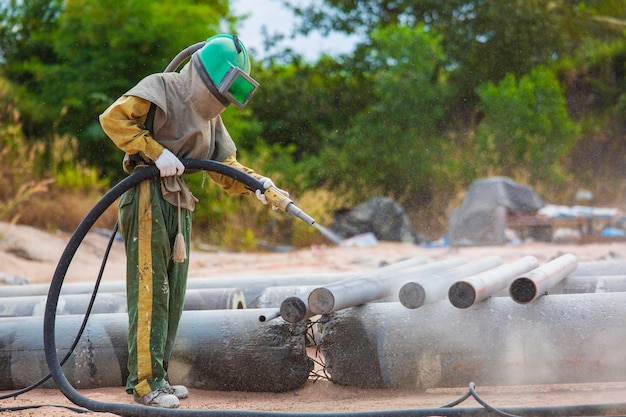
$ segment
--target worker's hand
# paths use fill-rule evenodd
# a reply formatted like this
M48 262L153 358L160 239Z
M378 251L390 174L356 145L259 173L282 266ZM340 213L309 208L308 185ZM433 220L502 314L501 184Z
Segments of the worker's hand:
M271 179L267 177L262 177L258 179L261 183L264 189L266 190L272 187L275 187L275 185Z
M185 169L184 165L182 163L172 152L167 149L164 149L160 156L156 159L155 163L160 172L160 176L164 177L176 175L182 175Z
M263 186L264 189L266 190L272 187L276 188L280 192L286 196L290 196L288 192L278 188L275 185L271 179L267 177L260 177L259 180ZM267 205L268 201L266 197L263 192L258 188L255 192L256 197L264 204ZM273 205L272 206L273 211L279 208Z
M262 177L258 179L263 187L264 191L265 190L274 186L274 180L273 182L270 178L264 177ZM254 193L261 203L267 205L268 202L266 197L265 196L261 190L256 190Z
M268 203L268 201L266 197L260 189L255 190L255 194L258 200L259 200L265 205L269 204Z
M272 187L276 188L279 192L288 197L290 193L286 191L277 187L270 178L266 177L262 177L258 179L262 184L265 190L266 190Z

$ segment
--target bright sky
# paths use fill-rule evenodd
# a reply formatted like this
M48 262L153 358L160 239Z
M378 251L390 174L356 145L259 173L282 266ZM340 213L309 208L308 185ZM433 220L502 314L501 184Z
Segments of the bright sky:
M263 26L269 34L281 33L289 36L295 25L296 20L291 11L282 6L281 0L231 0L231 8L234 14L238 15L249 14L249 18L245 20L243 24L239 29L238 34L246 46L256 59L261 59L269 54L263 49L263 39L262 30ZM286 39L281 43L279 51L288 46L308 60L315 61L323 52L333 55L351 51L356 42L353 38L337 35L325 38L315 32L307 37L300 36L294 39Z

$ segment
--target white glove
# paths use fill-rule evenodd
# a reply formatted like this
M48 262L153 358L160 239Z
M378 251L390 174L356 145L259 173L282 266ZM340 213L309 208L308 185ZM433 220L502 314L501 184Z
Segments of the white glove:
M275 186L273 182L270 178L266 177L260 177L259 180L265 190L269 189L273 186ZM263 192L259 189L258 188L255 192L256 197L265 205L267 205L268 201L266 197Z
M258 200L259 200L265 205L269 204L268 203L268 201L266 197L261 191L262 190L258 189L255 192L255 194Z
M271 179L267 177L260 177L259 180L263 186L264 189L266 190L272 187L276 188L278 191L286 196L290 196L288 192L277 188ZM256 197L264 204L267 205L268 201L266 197L263 192L259 188L255 192ZM279 208L273 205L272 204L272 209L276 210Z
M272 187L275 187L275 185L271 179L267 177L262 177L258 179L262 184L264 188L266 190Z
M164 149L160 156L156 159L155 163L160 172L160 176L163 177L178 175L182 175L185 168L181 161L170 151L168 149Z

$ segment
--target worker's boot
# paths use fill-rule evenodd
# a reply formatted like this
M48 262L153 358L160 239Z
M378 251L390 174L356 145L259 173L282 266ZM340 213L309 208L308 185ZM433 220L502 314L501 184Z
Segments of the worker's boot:
M188 397L189 393L188 389L185 386L181 385L170 385L168 381L166 381L165 383L165 387L168 391L170 395L171 394L175 396L179 399L184 399Z
M134 399L137 403L149 406L172 409L173 408L178 408L180 404L178 398L174 395L170 393L170 388L164 387L153 391L143 396L138 396L135 392Z

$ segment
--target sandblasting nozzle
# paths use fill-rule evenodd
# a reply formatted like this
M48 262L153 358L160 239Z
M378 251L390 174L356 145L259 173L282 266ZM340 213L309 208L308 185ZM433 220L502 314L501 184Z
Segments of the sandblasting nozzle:
M302 220L308 224L312 226L314 225L316 221L314 219L292 203L287 206L287 207L286 211L292 214L296 217Z
M265 190L264 194L269 203L278 208L284 211L292 214L305 222L310 225L314 225L315 220L295 205L291 199L285 194L275 187L271 187Z

